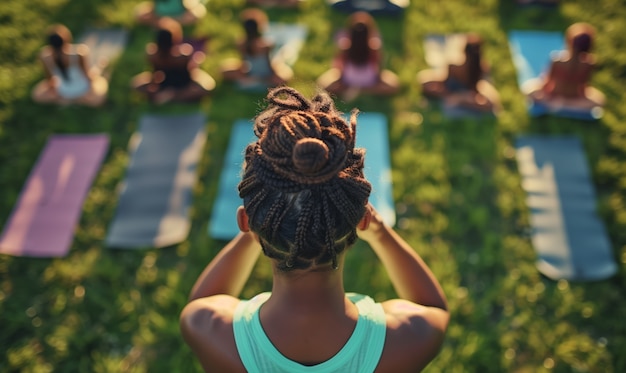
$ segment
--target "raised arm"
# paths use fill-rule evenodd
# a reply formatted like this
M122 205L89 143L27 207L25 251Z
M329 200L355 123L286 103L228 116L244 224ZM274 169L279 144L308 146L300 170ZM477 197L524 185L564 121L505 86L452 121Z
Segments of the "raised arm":
M210 262L196 281L192 289L190 296L190 300L221 294L230 295L234 297L238 297L248 279L261 251L260 245L252 232L248 231L246 232L241 232L222 249L214 259Z
M397 234L394 229L385 225L376 210L370 205L371 216L369 220L369 225L361 225L357 231L360 237L368 242L384 266L397 293L400 298L422 305L447 310L447 300L439 283L427 265L408 243Z

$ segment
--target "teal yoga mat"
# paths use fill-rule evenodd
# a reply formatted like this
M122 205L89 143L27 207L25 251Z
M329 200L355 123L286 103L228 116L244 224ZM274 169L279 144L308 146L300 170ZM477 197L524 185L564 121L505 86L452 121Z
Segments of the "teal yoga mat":
M106 236L106 246L114 248L129 248L164 247L179 243L186 239L190 228L189 213L192 201L192 190L196 181L196 170L206 139L204 113L177 115L146 115L140 118L139 129L130 140L130 163L122 186L116 211Z
M601 280L614 275L617 271L617 266L614 260L613 250L603 223L598 217L596 211L596 197L582 144L578 138L571 136L522 136L516 140L516 156L523 187L527 195L526 200L530 213L530 222L532 230L531 240L537 255L537 268L544 275L555 280L561 279L582 281Z
M67 255L73 239L75 229L81 215L84 199L90 188L108 148L109 138L104 134L70 134L66 135L52 135L48 140L29 176L0 237L0 253L21 256L44 257L61 257Z
M366 149L366 154L364 171L365 175L372 185L372 192L369 200L383 217L385 223L391 226L395 225L396 216L393 198L387 119L382 113L359 113L358 119L356 145ZM243 203L238 195L237 186L240 180L243 157L243 153L247 144L254 140L251 121L242 119L235 122L232 130L218 187L218 191L207 232L212 238L227 240L233 238L239 231L236 221L236 209Z
M552 56L565 48L564 40L562 32L539 31L515 30L511 30L508 35L510 50L516 70L518 84L520 88L527 82L532 79L540 77L548 72L551 62ZM584 120L596 120L602 116L602 111L599 107L592 110L579 110L563 109L556 111L550 111L545 106L535 103L529 101L527 105L530 116L538 116L546 114L550 114L563 117Z

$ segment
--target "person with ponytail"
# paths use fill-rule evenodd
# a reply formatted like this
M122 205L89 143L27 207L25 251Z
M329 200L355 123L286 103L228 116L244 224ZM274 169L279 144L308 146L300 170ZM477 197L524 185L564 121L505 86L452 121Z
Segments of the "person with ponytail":
M196 101L209 94L215 87L215 80L199 66L205 57L203 52L195 51L191 45L183 42L181 25L172 18L165 17L159 20L154 42L146 45L146 55L153 71L146 71L135 76L130 85L138 91L146 94L151 102L158 104L164 104L168 102L191 102Z
M275 45L264 36L269 22L267 15L263 10L256 8L249 8L242 11L240 15L241 24L244 32L244 37L238 42L237 47L240 57L227 59L222 64L222 75L225 80L237 82L241 88L260 88L275 87L288 82L293 77L293 71L287 64L280 60L271 58L271 53Z
M255 118L253 127L256 139L245 148L242 175L238 188L243 204L235 214L241 232L225 246L207 266L192 288L190 300L181 313L180 324L182 335L207 372L416 372L425 367L437 354L443 342L449 318L446 298L437 279L415 250L384 222L368 200L372 188L364 175L365 150L354 146L359 112L353 111L348 121L337 110L329 95L321 91L309 101L293 88L282 86L267 93L268 107ZM345 256L359 237L369 244L386 269L399 298L377 303L367 295L345 292L343 282ZM261 252L270 261L273 269L273 282L271 290L246 301L238 298Z
M422 70L417 74L417 81L421 85L423 94L427 97L437 99L443 99L445 103L451 106L456 106L481 112L492 112L500 109L500 101L498 92L489 81L485 79L488 68L482 59L482 39L478 34L468 33L465 37L465 45L463 51L463 60L460 64L450 63L443 68Z
M579 22L569 26L565 33L566 50L561 51L553 56L548 72L543 76L529 81L520 89L535 103L546 106L550 111L571 110L588 111L592 110L601 111L606 101L605 94L590 85L592 73L596 65L596 59L591 52L595 36L595 28L587 23Z
M32 99L39 103L49 103L65 105L74 103L92 106L100 106L105 102L108 89L108 81L100 75L100 71L96 67L88 69L89 49L85 44L72 44L72 35L68 28L61 24L57 24L50 27L47 40L48 45L43 48L40 54L40 60L42 61L46 78L35 86L32 92Z

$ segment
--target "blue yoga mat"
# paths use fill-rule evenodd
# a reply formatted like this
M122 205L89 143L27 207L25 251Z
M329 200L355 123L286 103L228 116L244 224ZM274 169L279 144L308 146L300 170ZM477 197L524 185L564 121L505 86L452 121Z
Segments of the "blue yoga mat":
M366 153L364 173L372 185L372 192L370 198L372 204L383 217L385 223L391 226L395 225L396 220L395 209L393 201L387 120L383 114L377 113L360 113L358 118L356 146L366 148ZM255 139L252 129L252 122L248 120L237 120L233 127L218 188L218 193L216 198L208 231L213 238L227 240L233 238L239 231L236 221L236 209L243 203L238 195L237 186L240 180L244 151L246 146Z
M571 136L550 137L532 136L524 136L517 139L516 143L518 168L522 178L522 186L527 194L526 200L530 213L530 222L532 229L532 243L537 254L537 268L544 275L555 280L560 279L585 281L606 279L616 273L618 267L614 261L612 247L603 223L596 214L596 197L583 148L578 138Z
M515 30L510 32L508 36L510 49L517 74L517 80L520 88L531 79L538 78L547 73L551 63L551 57L559 51L565 49L564 39L561 32L537 31L529 31ZM538 116L546 114L550 114L563 117L584 120L595 120L602 116L602 110L581 111L579 110L563 109L555 112L552 112L546 107L537 103L528 102L528 112L532 116Z
M205 130L205 116L199 113L180 115L146 115L141 117L138 131L131 140L131 159L125 178L114 217L109 227L106 243L107 247L124 248L164 247L182 242L187 236L190 228L189 211L192 200L192 190L196 180L196 169L206 139Z
M97 66L102 70L107 70L112 61L120 57L129 39L129 32L123 29L113 28L104 29L96 28L91 28L86 31L79 37L78 42L87 45L90 51L89 58L89 62L90 66Z

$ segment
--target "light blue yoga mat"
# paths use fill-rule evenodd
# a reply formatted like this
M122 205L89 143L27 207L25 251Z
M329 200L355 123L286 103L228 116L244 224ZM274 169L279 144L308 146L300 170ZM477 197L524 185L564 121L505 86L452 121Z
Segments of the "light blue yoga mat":
M274 61L279 61L288 65L293 66L297 60L308 34L308 29L305 25L284 23L270 22L263 36L274 43L274 47L269 57ZM244 84L237 84L240 89L248 91L265 91L269 87L265 84L259 83L248 83Z
M112 61L120 57L128 41L129 33L125 29L111 28L107 29L91 28L84 32L78 39L78 43L82 43L88 46L90 51L89 56L89 66L97 66L102 70L106 71Z
M532 79L541 77L543 74L547 74L551 63L551 59L554 54L566 48L562 32L512 30L508 36L510 49L517 74L517 80L520 88L527 82ZM538 116L546 114L550 114L563 117L584 120L595 120L602 116L602 110L581 111L579 110L563 109L558 111L551 111L546 107L537 103L533 103L528 101L528 111L531 116Z
M531 241L537 254L537 269L549 278L556 280L560 279L586 281L605 279L617 273L617 266L614 260L612 247L603 223L598 217L596 211L596 197L583 147L579 139L572 136L555 136L551 137L533 136L518 137L516 143L518 168L522 178L522 186L527 194L526 200L530 213L530 222L532 229Z
M196 180L196 168L206 140L204 113L179 115L146 115L141 117L138 130L130 141L130 163L122 187L117 208L106 237L106 246L114 248L129 248L164 247L179 243L186 239L190 228L189 211L192 201L192 190Z
M386 117L379 113L360 113L358 117L356 145L366 149L366 154L364 171L365 175L372 185L372 192L370 196L370 202L383 217L385 223L391 226L395 225L396 217L392 191L392 184L387 123ZM237 186L240 180L243 155L246 146L255 139L252 129L252 122L248 120L237 120L233 127L221 175L216 198L208 231L213 238L227 240L233 238L239 231L236 221L236 210L243 203L238 195Z

